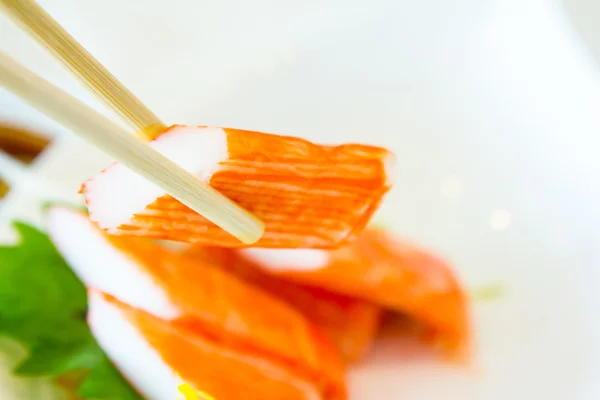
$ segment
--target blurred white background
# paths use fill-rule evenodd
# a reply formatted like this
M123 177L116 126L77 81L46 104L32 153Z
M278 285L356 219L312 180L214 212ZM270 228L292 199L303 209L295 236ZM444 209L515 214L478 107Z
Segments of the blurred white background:
M470 287L497 281L506 283L510 294L496 303L475 306L479 340L481 373L474 378L439 366L403 363L394 358L394 344L383 344L367 365L353 373L353 399L505 399L509 398L589 400L600 398L600 321L598 317L600 273L600 211L600 156L600 2L592 0L412 0L367 2L355 0L306 1L299 3L261 0L212 2L193 0L150 1L44 0L39 2L109 69L168 123L220 125L295 135L323 142L359 141L388 146L398 154L398 182L378 216L402 234L440 251L451 259ZM52 150L38 161L37 172L66 198L74 200L79 183L103 165L107 159L0 89L0 120L19 122L61 137ZM102 110L101 106L66 71L6 19L0 17L0 48L53 82ZM17 215L36 222L40 220L30 190L15 188L0 211L4 223Z

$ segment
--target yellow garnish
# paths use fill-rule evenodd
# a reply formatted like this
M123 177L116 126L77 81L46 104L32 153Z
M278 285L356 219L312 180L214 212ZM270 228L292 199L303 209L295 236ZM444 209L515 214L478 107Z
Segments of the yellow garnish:
M187 383L183 383L178 386L179 390L183 396L183 400L216 400L212 396L197 390Z

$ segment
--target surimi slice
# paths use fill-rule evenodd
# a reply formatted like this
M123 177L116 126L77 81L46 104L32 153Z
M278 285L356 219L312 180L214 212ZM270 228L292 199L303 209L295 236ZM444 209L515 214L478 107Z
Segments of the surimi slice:
M241 353L256 356L287 367L310 380L318 381L325 398L342 398L345 392L342 362L330 342L298 311L281 301L247 284L208 262L203 263L166 249L155 243L138 238L110 236L103 233L84 214L56 206L48 212L48 233L60 252L85 284L106 293L124 303L167 321L173 322L193 335L200 335L225 344Z
M456 276L448 264L436 256L413 245L396 239L386 232L378 229L366 229L358 239L347 246L334 250L314 250L309 255L303 250L289 250L252 248L236 250L241 257L273 275L299 283L309 285L368 300L383 307L399 311L425 323L428 327L427 336L450 356L462 361L469 358L471 337L468 298ZM301 270L297 264L302 264Z
M200 262L214 262L222 268L249 283L283 300L303 313L307 318L321 329L338 347L347 362L355 362L362 358L369 349L377 331L382 310L371 302L336 293L323 289L299 284L276 277L247 262L232 249L200 246L193 246L186 251L186 255L193 257Z
M179 398L178 386L182 379L215 399L224 400L235 400L242 399L253 400L276 399L303 400L341 399L341 397L325 397L317 383L297 374L291 369L255 355L249 355L236 349L231 349L227 344L197 335L190 335L186 329L179 327L177 323L158 318L148 313L125 304L113 297L97 291L90 290L88 319L92 332L100 345L126 378L149 400L173 400Z
M354 144L335 146L320 146L298 138L225 128L205 127L172 126L149 145L254 214L265 223L265 233L256 245L267 248L332 248L354 238L365 226L389 189L394 158L390 152L380 147ZM163 192L160 188L140 177L123 165L116 163L85 183L82 188L91 219L109 233L228 247L241 247L242 243L215 225Z

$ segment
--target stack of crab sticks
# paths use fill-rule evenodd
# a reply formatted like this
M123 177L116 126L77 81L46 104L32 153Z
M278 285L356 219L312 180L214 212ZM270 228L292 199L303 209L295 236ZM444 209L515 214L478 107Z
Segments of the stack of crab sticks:
M470 338L468 300L456 276L443 260L419 248L395 238L390 232L366 226L391 187L392 154L384 148L354 144L322 146L297 138L225 128L172 126L147 144L261 219L265 225L265 233L252 247L243 243L119 163L114 163L82 185L88 214L58 206L49 209L48 232L55 245L90 291L88 322L99 343L127 379L149 400L175 400L181 379L215 399L348 399L345 377L346 368L353 363L368 362L368 353L384 315L397 312L423 325L422 335L414 340L424 340L445 359L468 361ZM165 240L187 243L183 251L164 244Z

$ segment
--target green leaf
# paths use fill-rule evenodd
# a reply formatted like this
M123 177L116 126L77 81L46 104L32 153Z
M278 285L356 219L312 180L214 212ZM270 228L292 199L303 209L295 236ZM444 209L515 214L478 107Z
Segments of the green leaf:
M108 358L104 355L98 362L81 384L78 390L79 396L88 399L92 398L97 399L113 399L134 400L141 398L135 391L124 379L114 367ZM106 382L112 382L108 386Z
M14 223L22 241L16 246L0 246L0 333L22 343L28 350L28 355L15 370L15 374L25 376L42 376L55 378L83 370L84 376L78 387L78 394L85 399L141 400L140 396L129 385L111 363L93 338L85 319L87 307L86 289L62 258L46 235L33 227L22 223Z

